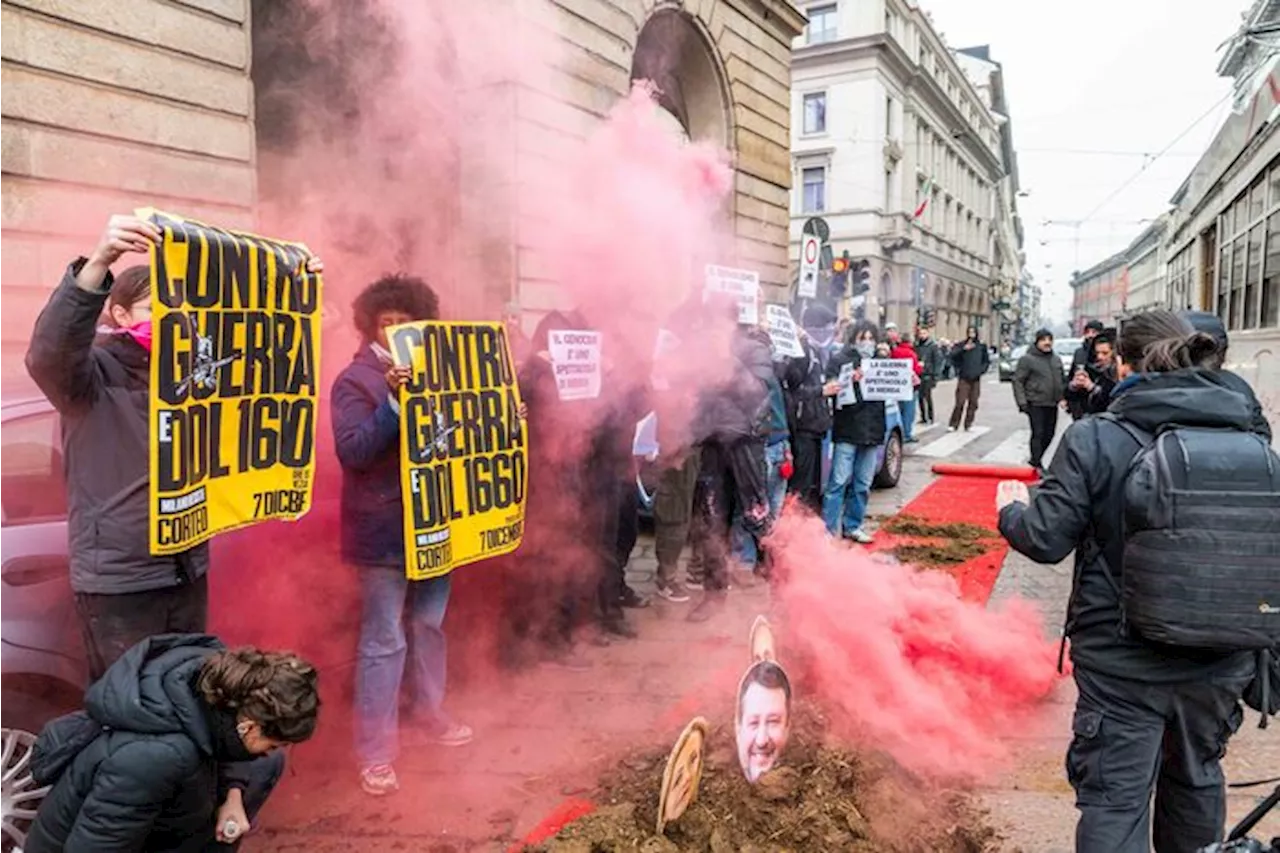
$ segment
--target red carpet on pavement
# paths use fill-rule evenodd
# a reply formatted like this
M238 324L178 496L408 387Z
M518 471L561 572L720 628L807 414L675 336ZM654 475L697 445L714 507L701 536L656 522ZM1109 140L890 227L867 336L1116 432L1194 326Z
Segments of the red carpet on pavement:
M983 553L957 565L933 569L951 574L959 582L962 598L984 604L989 598L1009 549L998 531L998 514L995 501L998 484L1003 480L1035 481L1038 477L1033 469L1026 467L967 466L939 464L932 470L941 475L898 513L897 517L910 516L935 525L958 523L973 524L991 531L992 537ZM879 552L890 552L899 545L906 543L927 543L927 539L881 532L877 535L873 550Z

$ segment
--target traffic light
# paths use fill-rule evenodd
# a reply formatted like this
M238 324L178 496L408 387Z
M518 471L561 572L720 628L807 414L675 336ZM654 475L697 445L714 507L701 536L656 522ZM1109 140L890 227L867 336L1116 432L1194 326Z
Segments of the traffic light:
M863 259L858 261L852 265L851 274L853 286L852 291L852 296L858 296L864 294L870 290L871 275L870 264L868 260Z
M832 272L829 285L832 298L839 300L844 298L847 288L851 264L847 249L841 257L833 259L832 266Z

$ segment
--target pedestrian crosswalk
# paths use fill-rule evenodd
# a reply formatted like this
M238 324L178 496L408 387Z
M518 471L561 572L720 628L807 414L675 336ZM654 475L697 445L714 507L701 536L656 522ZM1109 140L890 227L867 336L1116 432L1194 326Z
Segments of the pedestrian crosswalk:
M974 426L970 430L947 433L925 445L916 451L914 455L935 458L946 458L973 441L990 432L990 428L983 426Z
M922 442L911 455L933 459L962 458L991 464L1019 466L1027 464L1030 452L1030 430L1026 428L1012 430L993 447L988 448L987 443L980 440L988 436L995 439L1002 430L993 435L993 427L975 425L970 431L943 432L935 437L925 436L921 438ZM1053 442L1043 458L1046 465L1051 461L1069 421L1062 418ZM917 429L917 437L927 429ZM971 447L976 441L978 446Z

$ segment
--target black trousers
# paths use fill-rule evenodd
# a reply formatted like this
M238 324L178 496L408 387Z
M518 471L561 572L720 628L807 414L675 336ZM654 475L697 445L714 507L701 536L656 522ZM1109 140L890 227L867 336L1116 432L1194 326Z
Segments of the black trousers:
M207 628L208 595L207 576L203 575L194 581L170 588L123 594L101 594L79 593L75 594L75 606L81 625L91 681L97 681L113 663L138 642L152 636L169 633L205 633Z
M638 538L640 501L637 484L633 478L619 483L618 511L618 524L616 542L616 563L621 590L626 590L625 571Z
M710 594L724 594L728 585L727 556L731 526L736 510L741 510L746 531L759 541L767 530L770 521L766 480L765 439L747 439L725 444L713 441L703 445L697 502L695 506L698 534L694 549L702 556L704 589Z
M625 582L626 558L620 559L620 538L623 522L624 486L614 479L599 490L597 498L602 505L595 508L583 508L599 515L597 558L599 572L597 586L598 606L604 623L615 622L623 619L622 599ZM633 495L637 488L632 481L630 491ZM635 535L633 531L632 546ZM627 555L631 552L628 546Z
M1058 412L1058 406L1033 406L1028 407L1028 415L1031 430L1030 447L1030 462L1033 466L1041 467L1043 456L1051 444L1055 435Z
M932 393L936 385L936 379L929 377L922 377L920 384L917 389L918 394L920 419L922 423L933 423L935 419L935 411Z
M819 515L822 509L822 489L821 484L823 435L797 432L792 435L793 473L788 485L788 491L797 495L800 501Z
M1252 666L1242 673L1236 665L1211 678L1181 684L1147 684L1075 667L1074 676L1079 692L1073 724L1074 736L1066 757L1067 776L1075 790L1080 817L1076 834L1076 853L1147 853L1151 837L1156 853L1192 853L1223 838L1226 810L1225 784L1220 762L1228 741L1244 719L1239 700L1252 675ZM1154 827L1152 823L1152 792L1154 787Z

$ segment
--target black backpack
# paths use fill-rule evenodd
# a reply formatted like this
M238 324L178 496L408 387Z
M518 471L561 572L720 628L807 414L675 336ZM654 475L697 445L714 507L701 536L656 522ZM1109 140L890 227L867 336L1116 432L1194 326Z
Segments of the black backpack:
M1139 636L1157 643L1226 653L1246 650L1259 652L1259 677L1251 689L1250 704L1265 714L1276 712L1269 679L1280 639L1280 458L1262 436L1241 430L1184 427L1171 423L1151 435L1110 412L1098 416L1123 428L1140 446L1126 473L1123 490L1124 552L1118 580L1123 624Z

